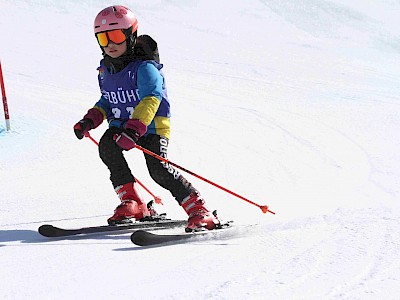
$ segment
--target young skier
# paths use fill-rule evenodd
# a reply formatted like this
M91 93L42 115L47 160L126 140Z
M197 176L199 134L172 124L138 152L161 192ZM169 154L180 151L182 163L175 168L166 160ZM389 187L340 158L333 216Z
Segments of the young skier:
M138 22L132 11L123 6L111 6L102 10L94 20L94 32L103 54L103 58L100 62L98 80L101 93L100 99L74 127L74 131L78 139L82 139L88 131L97 127L107 118L109 125L99 143L99 154L101 159L110 171L110 180L121 202L114 211L114 215L107 220L109 224L123 223L133 219L139 220L154 214L153 210L148 208L143 198L139 193L137 183L124 157L123 152L134 148L136 143L141 146L167 159L167 151L170 135L170 105L162 69L163 65L159 63L157 44L152 38L146 35L137 37ZM168 164L148 155L144 154L149 173L153 180L165 189L169 190L188 215L187 230L193 230L200 227L213 229L220 223L219 219L205 207L205 202L198 192L181 174Z

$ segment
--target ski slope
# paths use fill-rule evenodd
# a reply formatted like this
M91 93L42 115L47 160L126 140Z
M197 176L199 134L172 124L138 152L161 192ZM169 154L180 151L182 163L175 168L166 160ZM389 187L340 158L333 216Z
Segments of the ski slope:
M0 53L11 119L11 132L6 132L4 119L0 124L0 299L7 299L318 299L398 299L400 280L400 133L400 42L400 2L387 0L281 1L277 0L219 1L153 0L126 2L139 18L139 34L148 34L157 39L172 104L172 134L168 159L262 205L268 205L277 215L263 214L260 209L188 175L188 179L201 191L211 209L218 209L219 215L238 224L234 234L226 238L149 249L133 246L128 235L101 235L50 240L40 236L36 229L45 222L64 227L77 227L104 224L118 203L110 182L108 171L99 158L95 144L88 139L77 140L71 128L99 98L96 69L101 56L92 28L96 13L111 3L107 1L1 0L0 5ZM165 202L157 209L173 218L187 218L168 192L157 186L148 175L142 153L135 149L126 154L134 174ZM106 128L104 124L91 133L98 140Z

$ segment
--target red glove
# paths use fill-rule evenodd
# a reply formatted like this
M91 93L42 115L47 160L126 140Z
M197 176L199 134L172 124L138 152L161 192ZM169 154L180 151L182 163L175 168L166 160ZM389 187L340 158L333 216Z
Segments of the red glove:
M93 127L93 121L90 119L83 119L73 126L74 132L78 139L82 139L88 131L92 129Z
M136 143L140 137L144 135L147 131L147 127L144 123L137 119L130 119L124 124L125 131L120 134L117 134L113 137L118 146L125 150L129 150L135 147Z
M103 122L104 117L100 110L96 108L91 108L83 118L83 119L76 124L75 124L73 128L76 135L78 139L82 139L89 130L96 128Z
M135 147L136 145L137 139L134 138L129 135L125 132L120 133L122 134L115 134L113 138L117 145L120 147L125 150L129 150Z

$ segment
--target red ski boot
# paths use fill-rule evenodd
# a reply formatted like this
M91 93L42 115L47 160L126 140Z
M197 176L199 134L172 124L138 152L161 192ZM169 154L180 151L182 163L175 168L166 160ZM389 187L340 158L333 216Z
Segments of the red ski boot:
M150 216L150 213L144 201L137 188L137 182L131 182L117 187L116 186L115 190L117 194L121 201L121 203L115 210L113 216L108 219L108 224L112 225L131 222L131 219L139 220L145 217Z
M212 214L205 206L205 202L203 198L196 192L194 192L183 200L181 204L184 209L189 216L188 220L188 224L186 228L186 232L195 231L204 228L211 230L215 228L220 224L220 220L216 217L216 210Z

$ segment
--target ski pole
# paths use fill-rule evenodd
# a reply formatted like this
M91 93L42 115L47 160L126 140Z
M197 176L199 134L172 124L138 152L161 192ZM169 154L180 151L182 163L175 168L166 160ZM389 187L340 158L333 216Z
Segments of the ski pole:
M183 171L216 187L230 194L247 202L260 208L264 214L265 213L270 212L270 213L274 214L276 213L270 210L269 209L267 205L260 205L234 192L203 177L187 169L182 167L177 164L172 162L167 159L160 156L136 144L135 147L136 148L149 155L159 160L169 164Z
M159 196L155 196L144 184L135 177L135 179L141 187L149 193L154 199L155 203L163 205L162 200ZM85 137L88 137L94 143L98 146L99 146L99 143L87 132L86 134L85 132Z
M5 118L6 126L7 131L10 131L10 118L9 113L7 100L4 82L4 78L1 65L1 60L0 63L0 86L2 94L3 105Z

